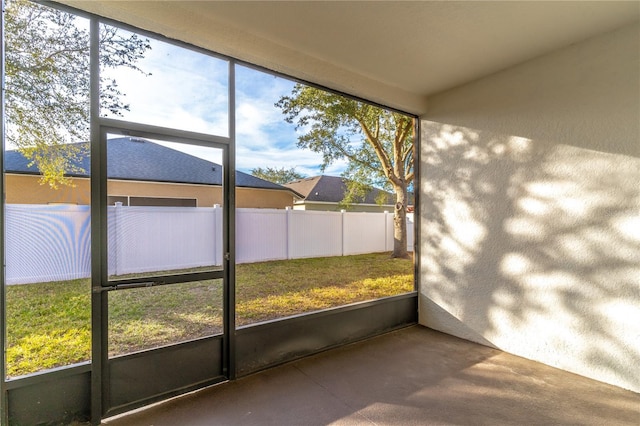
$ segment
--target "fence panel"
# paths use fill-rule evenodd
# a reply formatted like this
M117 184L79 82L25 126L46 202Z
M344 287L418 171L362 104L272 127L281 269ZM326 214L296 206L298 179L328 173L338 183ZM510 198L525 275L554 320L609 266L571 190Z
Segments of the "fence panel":
M414 248L414 240L415 236L414 223L414 214L412 213L407 213L407 249L409 252L413 252Z
M386 219L387 238L386 241L386 251L392 251L394 246L394 216L392 213L388 213ZM414 213L407 213L407 251L412 252L414 248Z
M110 265L109 275L116 275L208 266L219 264L220 257L216 252L216 239L221 238L220 230L216 229L216 208L170 207L128 207L116 206L108 208L108 220L110 237L109 258L113 260Z
M386 214L385 221L385 231L387 236L386 241L386 251L393 251L394 245L394 215L391 213Z
M44 205L22 205L12 204L5 206L5 252L6 260L5 279L7 284L18 284L76 279L90 276L91 264L90 235L90 206Z
M342 221L340 212L289 210L290 214L289 227L289 258L300 258L332 256L342 256Z
M236 259L238 263L244 263L297 258L346 255L388 251L393 250L393 213L329 212L265 209L237 209L236 226ZM109 206L108 211L108 244L109 274L116 275L216 265L222 265L222 211L221 207L205 208L179 207L137 207ZM48 205L6 205L6 284L16 284L74 279L89 277L91 271L90 248L90 206ZM413 250L413 214L407 217L408 249Z
M236 263L247 263L274 260L280 260L287 259L287 238L288 216L290 211L273 209L236 209Z
M387 251L386 246L386 241L389 237L385 230L386 214L382 213L348 212L343 213L344 226L343 227L343 255L351 255Z

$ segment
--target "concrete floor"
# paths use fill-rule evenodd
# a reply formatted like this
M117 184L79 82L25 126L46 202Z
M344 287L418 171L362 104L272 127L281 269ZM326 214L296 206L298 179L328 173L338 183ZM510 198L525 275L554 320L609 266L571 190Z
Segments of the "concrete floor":
M132 426L195 425L432 425L554 425L563 424L600 425L640 425L640 395L440 333L420 326L415 326L369 340L330 351L276 368L184 396L126 415L105 420L103 424Z

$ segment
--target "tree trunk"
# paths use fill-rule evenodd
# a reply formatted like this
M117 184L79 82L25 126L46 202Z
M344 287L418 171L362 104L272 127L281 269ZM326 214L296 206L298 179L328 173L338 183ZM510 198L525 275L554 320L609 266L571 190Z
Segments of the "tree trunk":
M404 186L395 186L396 198L396 202L394 214L394 245L392 255L393 258L408 258L409 256L407 249L407 226L406 219L408 198L406 185Z

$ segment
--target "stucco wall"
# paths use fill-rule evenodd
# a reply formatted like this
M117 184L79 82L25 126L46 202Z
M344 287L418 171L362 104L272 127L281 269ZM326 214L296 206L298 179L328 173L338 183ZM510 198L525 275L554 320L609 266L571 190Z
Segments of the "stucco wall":
M428 114L422 117L421 174L421 220L420 322L427 326L640 393L640 139L640 26L635 25L580 43L431 98Z

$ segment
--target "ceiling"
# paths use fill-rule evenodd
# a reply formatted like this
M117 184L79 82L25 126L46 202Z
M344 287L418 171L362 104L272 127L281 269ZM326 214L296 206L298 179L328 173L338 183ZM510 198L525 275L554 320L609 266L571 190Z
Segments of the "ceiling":
M62 0L73 6L270 69L416 114L424 112L430 95L458 86L544 54L640 20L640 2L575 2L508 2L354 1L96 1Z

